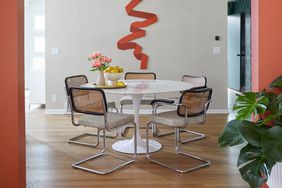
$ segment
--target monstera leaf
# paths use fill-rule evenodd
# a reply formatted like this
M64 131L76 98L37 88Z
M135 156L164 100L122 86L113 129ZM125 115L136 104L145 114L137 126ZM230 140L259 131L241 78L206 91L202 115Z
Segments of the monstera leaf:
M257 93L249 92L247 92L242 95L238 95L236 102L234 106L233 110L237 112L237 114L236 119L241 120L250 120L252 116L257 116L255 115L263 113L266 111L269 100L266 96L258 96Z
M278 126L275 126L266 131L262 138L262 147L266 157L274 161L281 162L282 162L282 127Z
M228 122L225 128L223 133L219 138L218 142L220 147L229 147L241 144L245 142L245 141L240 132L240 127L242 127L242 125L241 121L237 120L233 120L229 122Z
M247 142L252 145L256 147L261 147L261 142L263 131L263 130L254 123L249 121L242 121L242 126L239 127L239 129L240 133Z
M282 75L281 75L273 81L270 85L270 88L282 88Z
M257 188L261 187L262 184L266 182L269 176L272 169L272 168L276 163L267 159L263 157L263 152L261 147L255 147L249 144L248 145L241 149L240 154L238 159L238 163L237 165L242 167L239 170L241 175L244 180L248 182L251 188Z

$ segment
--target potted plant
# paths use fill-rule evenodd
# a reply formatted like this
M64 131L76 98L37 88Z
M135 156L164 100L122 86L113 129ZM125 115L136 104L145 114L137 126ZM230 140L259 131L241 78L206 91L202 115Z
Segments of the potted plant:
M282 161L282 95L281 91L282 87L282 77L281 75L270 84L271 91L252 92L248 92L238 95L234 106L234 110L237 114L236 119L227 123L223 133L220 137L218 142L220 147L230 147L238 145L242 145L242 148L239 154L237 164L242 178L249 184L251 188L259 188L266 182L267 182L272 170L273 166Z

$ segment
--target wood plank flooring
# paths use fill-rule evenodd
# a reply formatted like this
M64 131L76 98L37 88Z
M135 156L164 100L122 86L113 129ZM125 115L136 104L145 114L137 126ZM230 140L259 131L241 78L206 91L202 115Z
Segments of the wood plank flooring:
M29 113L26 118L27 120L26 130L27 140L27 188L86 188L90 187L117 188L154 188L160 187L165 188L176 188L181 187L190 188L248 188L247 184L241 180L240 176L236 167L237 153L239 148L225 149L218 148L217 143L217 138L222 131L227 120L227 115L209 115L206 124L197 126L190 126L191 130L203 132L207 135L207 139L182 145L182 149L193 154L201 156L212 161L211 167L201 169L187 174L179 174L147 161L144 155L138 156L138 162L117 171L108 175L97 175L78 170L72 168L71 164L79 160L97 153L99 149L75 145L66 143L66 139L85 132L94 132L92 128L77 127L71 126L70 117L66 115L45 115L41 112L35 113ZM154 157L183 166L188 166L196 164L194 161L183 159L172 154L173 150L173 136L158 139L165 147L160 153L156 153ZM99 168L104 168L111 164L120 162L106 157L87 165L91 166L95 165ZM107 139L107 148L111 149L111 145L117 139ZM146 116L142 116L142 123L146 124ZM130 131L126 137L130 138L132 133ZM115 155L114 151L109 153Z

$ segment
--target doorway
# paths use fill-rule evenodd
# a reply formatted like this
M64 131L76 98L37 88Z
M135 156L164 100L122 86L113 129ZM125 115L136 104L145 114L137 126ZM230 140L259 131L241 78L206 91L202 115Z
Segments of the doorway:
M238 1L229 2L228 5L228 108L231 113L233 112L233 106L235 102L236 98L236 94L243 92L251 91L252 86L251 83L252 76L251 63L251 0L236 0Z
M25 108L27 113L29 111L32 104L43 105L45 104L45 0L26 0L25 3L25 92L26 106Z
M229 8L228 17L228 88L240 92L245 92L251 90L251 0L239 0L237 1L228 3L228 10Z

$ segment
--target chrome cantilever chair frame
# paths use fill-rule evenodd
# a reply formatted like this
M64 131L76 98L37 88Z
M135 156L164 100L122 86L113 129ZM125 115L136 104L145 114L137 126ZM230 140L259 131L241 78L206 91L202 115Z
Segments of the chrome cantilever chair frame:
M181 135L181 133L186 133L196 135L196 137L194 138L182 140L179 134L179 143L181 143L183 144L199 140L206 138L206 135L203 133L201 133L193 131L186 129L181 129L179 130ZM166 136L170 135L175 134L175 131L173 131L165 133L159 133L159 130L156 125L153 125L153 136L157 138ZM200 124L204 124L206 120L206 113L208 105L206 105L206 108L204 112L204 119L202 123ZM155 107L153 110L153 114L155 114L157 113L157 109L159 107L158 104L156 109ZM209 103L213 101L211 100L210 100ZM168 104L167 102L166 104Z
M82 164L92 160L106 155L106 136L105 131L111 131L119 128L112 129L108 128L107 117L107 110L105 101L106 101L105 95L103 91L103 90L95 88L91 89L83 88L71 88L70 90L74 89L87 90L95 90L100 91L103 95L104 99L103 106L103 110L104 128L102 129L103 133L102 137L103 139L103 147L101 151L96 154L81 160L77 162L72 164L73 168L79 169L85 171L97 174L102 175L108 174L123 167L136 161L137 159L137 129L136 125L134 121L132 123L134 127L134 152L133 159L129 160L126 160L122 158L111 155L107 155L117 159L124 161L124 162L119 165L115 166L110 169L103 171L87 168L88 167L83 167ZM71 99L71 104L73 105L74 109L76 112L75 107L73 102ZM96 115L94 112L92 115ZM86 113L91 115L91 113ZM98 130L98 134L99 136L99 132ZM82 112L77 112L80 113Z
M77 76L73 76L67 77L65 79L65 91L67 98L67 103L71 112L71 121L74 126L80 126L79 124L75 122L75 114L73 111L73 109L70 98L70 92L68 91L70 88L71 87L78 87L82 84L84 84L88 83L88 78L84 75L75 75ZM100 140L99 139L100 135L100 131L101 130L97 129L97 133L89 133L89 132L81 134L71 138L67 139L67 142L70 144L76 144L91 147L97 147L99 144ZM95 144L79 141L82 138L87 137L90 136L97 137L97 140ZM69 86L68 81L70 79L75 79L77 78L83 78L84 80L84 82L77 85L75 85ZM111 138L116 138L118 135L118 130L117 133L112 136L110 135L106 135L106 137ZM115 107L110 107L114 109L118 112L118 109Z
M186 133L194 135L196 135L196 137L189 139L181 140L181 137L178 142L183 144L199 140L206 138L206 135L202 133L197 132L186 129L180 129L180 133ZM191 89L194 90L206 88L207 88L207 78L203 76L196 76L184 75L182 76L182 80L184 83L186 78L197 79L201 79L203 82L203 84L200 84L193 88ZM162 137L174 134L176 133L173 131L165 133L159 133L159 130L156 125L151 126L153 127L152 132L153 132L153 136L159 138L157 137ZM165 99L157 99L157 101L162 101L169 104L175 103L175 100ZM208 111L208 104L204 115L204 121L201 123L203 124L205 123L206 113L207 109ZM153 108L152 113L155 114L156 114L157 109Z
M156 122L149 121L146 127L146 157L149 161L157 164L170 169L176 172L181 173L185 173L200 169L211 165L211 162L201 157L196 156L189 153L181 150L179 145L180 141L180 133L181 129L179 128L175 128L175 131L173 132L175 135L175 148L176 154L178 154L195 159L196 160L203 162L203 164L199 165L186 169L180 169L173 166L172 165L161 162L158 160L154 159L150 156L149 149L149 141L148 137L149 133L149 128L150 124L154 124ZM186 106L182 104L171 104L159 102L155 104L154 109L156 110L158 106L171 106L180 107L180 106L185 108L185 122L188 122L188 110Z

